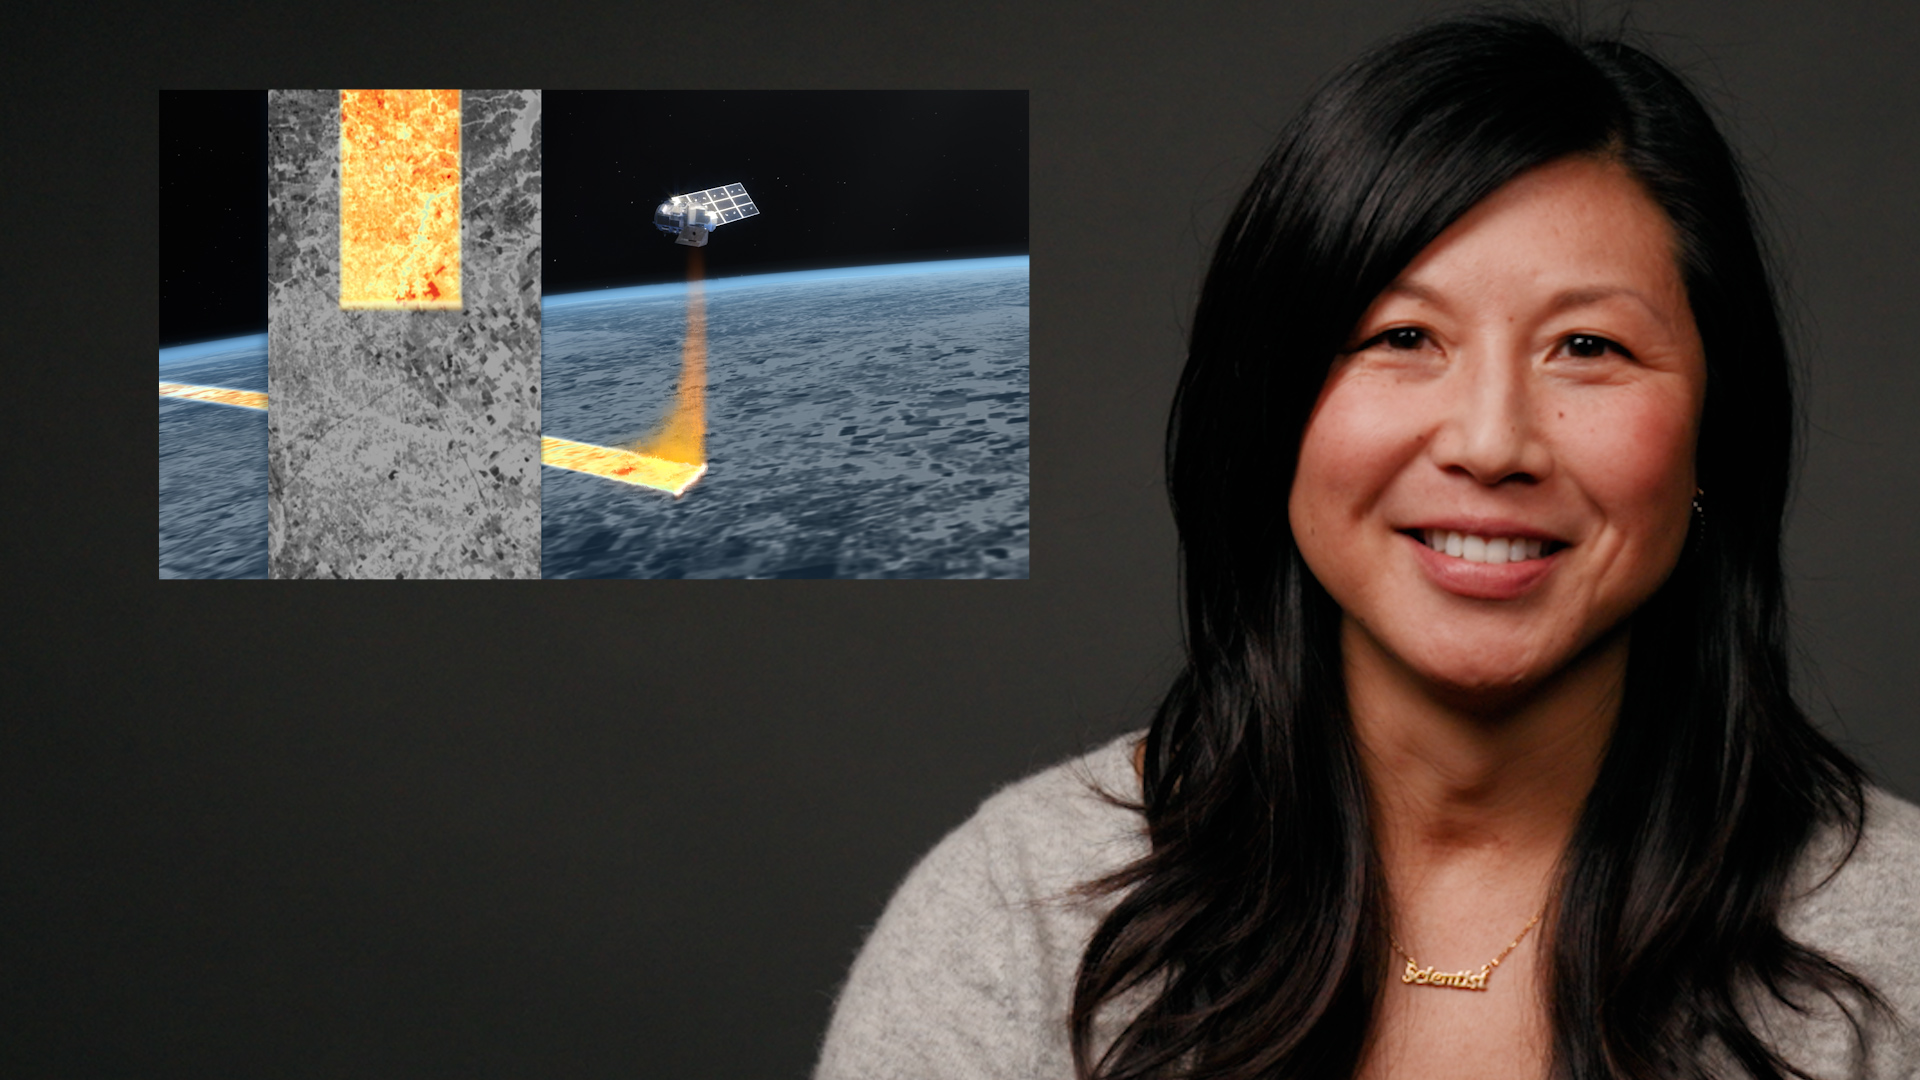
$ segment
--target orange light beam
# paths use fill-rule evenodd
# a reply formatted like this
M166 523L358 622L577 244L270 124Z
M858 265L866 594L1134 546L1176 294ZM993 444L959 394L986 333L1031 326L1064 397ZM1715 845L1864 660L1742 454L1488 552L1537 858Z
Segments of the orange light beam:
M261 392L166 382L159 382L159 397L169 397L262 410L268 408L268 395Z
M703 262L700 247L688 247L688 298L686 335L683 345L682 368L674 404L657 431L625 447L638 454L672 461L704 466L707 460L704 454L704 407L706 343L706 323L704 311Z
M340 306L344 309L461 309L460 90L342 90L340 104Z

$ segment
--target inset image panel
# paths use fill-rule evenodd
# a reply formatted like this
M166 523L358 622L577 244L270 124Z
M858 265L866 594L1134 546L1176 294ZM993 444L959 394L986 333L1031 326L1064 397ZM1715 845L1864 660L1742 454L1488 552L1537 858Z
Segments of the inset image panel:
M269 565L275 578L526 578L539 573L540 94L530 90L398 91L288 90L270 94L268 229L269 357Z
M1028 411L1027 108L1025 92L553 92L546 95L546 293L542 338L542 573L546 577L743 578L1026 578L1029 566ZM673 139L639 137L664 127Z
M159 317L158 490L159 576L163 578L263 578L267 576L266 91L165 91L159 93Z

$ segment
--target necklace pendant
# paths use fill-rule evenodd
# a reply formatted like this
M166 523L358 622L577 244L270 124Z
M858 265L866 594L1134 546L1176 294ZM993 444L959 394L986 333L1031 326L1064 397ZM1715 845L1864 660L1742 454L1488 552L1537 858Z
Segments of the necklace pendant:
M1468 990L1485 991L1491 968L1484 968L1476 972L1440 972L1431 967L1417 967L1410 958L1402 975L1402 983Z

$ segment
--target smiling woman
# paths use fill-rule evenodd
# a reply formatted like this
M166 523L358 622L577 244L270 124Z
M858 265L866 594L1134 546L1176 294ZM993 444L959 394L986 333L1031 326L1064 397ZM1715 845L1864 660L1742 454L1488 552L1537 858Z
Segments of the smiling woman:
M1691 90L1647 53L1615 41L1586 42L1529 19L1475 18L1431 26L1374 51L1327 82L1290 125L1228 223L1202 291L1168 437L1169 483L1182 546L1189 657L1149 731L1007 789L922 861L876 927L841 996L819 1076L1196 1077L1912 1077L1920 1040L1920 811L1866 785L1857 767L1812 727L1789 693L1780 543L1794 429L1791 381L1771 284L1734 157Z

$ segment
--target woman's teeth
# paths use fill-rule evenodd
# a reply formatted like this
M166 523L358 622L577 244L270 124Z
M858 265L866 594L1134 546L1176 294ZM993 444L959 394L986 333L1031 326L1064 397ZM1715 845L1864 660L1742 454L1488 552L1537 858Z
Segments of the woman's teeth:
M1429 529L1422 532L1426 544L1435 551L1472 562L1495 564L1524 561L1541 557L1545 542L1537 539L1517 538L1492 538L1444 530Z

